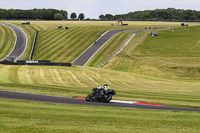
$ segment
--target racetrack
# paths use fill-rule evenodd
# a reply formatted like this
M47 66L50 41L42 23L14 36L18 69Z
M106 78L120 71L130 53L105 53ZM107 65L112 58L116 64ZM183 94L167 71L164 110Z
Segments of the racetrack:
M82 66L84 66L95 54L106 42L110 40L113 36L119 32L124 31L128 31L137 30L139 29L120 29L118 30L111 30L105 33L96 41L89 47L78 57L72 62L73 65Z
M87 102L83 99L79 99L69 98L59 97L43 95L39 95L24 93L13 92L0 90L0 98L12 99L25 100L31 101L46 102L54 103L71 104L83 105L98 106L116 107L139 108L144 109L152 109L167 110L192 111L200 111L200 109L196 108L187 108L175 107L159 106L155 106L145 105L135 104L117 103L107 103L91 102Z
M11 28L14 32L16 36L16 42L14 47L10 54L3 59L1 60L9 60L11 57L17 59L22 55L26 48L27 40L26 34L24 33L22 29L17 26L7 23L1 22L0 24L6 25L7 26Z

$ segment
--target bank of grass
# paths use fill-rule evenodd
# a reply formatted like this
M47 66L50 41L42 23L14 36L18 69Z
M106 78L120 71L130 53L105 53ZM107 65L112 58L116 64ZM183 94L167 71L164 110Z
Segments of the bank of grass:
M20 59L26 60L30 60L30 56L32 49L32 47L35 35L36 29L34 27L26 25L21 25L23 26L19 25L26 34L27 36L27 40L28 38L27 42L27 46L24 52L20 57Z
M63 104L45 103L25 101L13 100L0 99L0 126L1 132L5 133L18 132L23 133L27 132L31 133L40 132L46 132L50 133L61 132L65 132L72 133L70 132L93 133L91 132L99 133L103 132L116 133L120 133L124 132L128 133L137 132L141 133L170 132L170 133L181 132L185 133L192 132L199 132L200 128L200 116L199 112L175 111L151 110L139 109L127 108L97 107L89 106L71 105Z
M188 27L175 29L174 32L170 30L161 30L156 32L161 36L153 37L147 36L148 32L137 34L134 38L124 50L119 54L110 60L110 62L104 66L104 68L122 71L130 72L139 73L157 76L166 77L186 79L199 79L200 74L199 71L200 70L199 65L200 58L199 45L199 32L200 26L196 26L192 27ZM140 41L140 44L137 43Z
M126 26L123 26L117 25L116 21L31 21L31 25L22 25L20 24L24 21L7 21L7 22L15 24L23 28L26 33L28 37L28 46L25 52L21 57L21 59L23 59L27 60L30 54L31 49L35 31L35 28L39 30L38 38L36 46L36 48L34 56L34 60L50 60L54 62L71 62L75 59L88 47L106 31L114 29L140 28L144 28L149 26L152 27L170 27L179 26L180 24L181 23L158 22L133 22L129 21L123 23L127 23L130 25ZM61 25L64 29L64 27L68 27L70 29L66 30L62 29L57 29L58 25ZM112 22L115 26L111 26Z
M105 84L105 83L109 84L111 88L116 90L117 94L113 99L136 101L146 102L159 103L170 106L195 107L200 107L200 93L199 85L200 87L200 82L196 81L182 81L162 78L158 78L151 76L108 70L93 68L74 67L70 68L64 67L55 67L33 66L8 66L0 65L0 89L20 92L24 92L36 94L41 94L59 96L69 97L80 96L85 96L90 93L92 88L97 86L101 86Z
M14 32L8 27L4 25L0 24L0 60L4 58L11 52L14 47L14 46L16 39Z
M60 29L60 30L56 28L47 30L48 31L43 31L39 32L36 49L35 50L34 59L37 60L50 60L54 62L71 62L74 60L88 47L106 31L107 31L107 29L99 27L93 27L78 26L74 27L70 27L68 30Z
M121 32L117 34L102 47L94 56L95 57L92 57L86 65L86 66L93 67L97 67L99 65L106 59L110 56L122 46L127 40L131 35L133 31L128 31L124 32Z

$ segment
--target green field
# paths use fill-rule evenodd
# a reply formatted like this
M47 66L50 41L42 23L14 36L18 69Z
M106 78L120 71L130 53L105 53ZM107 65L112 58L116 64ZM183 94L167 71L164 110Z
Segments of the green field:
M14 46L16 38L14 32L8 27L4 25L0 24L0 60L6 57L12 50Z
M93 133L91 132L100 133L104 132L115 133L139 133L144 132L153 133L157 132L168 133L168 132L173 133L179 132L184 133L197 133L200 129L199 124L200 126L200 113L196 112L174 111L146 110L142 109L120 108L102 107L83 106L75 105L68 105L48 103L40 103L36 102L24 101L10 100L0 99L0 119L0 132L5 133L13 133L17 132L24 133L46 132L51 133L59 132L76 133Z
M187 107L200 108L200 81L199 83L200 69L199 34L200 27L195 24L188 24L191 26L187 27L174 29L174 31L164 30L154 31L160 34L157 38L148 36L149 32L140 33L136 35L124 49L124 50L114 57L100 69L96 68L99 64L118 49L130 36L132 32L121 32L117 34L107 43L97 53L87 64L86 67L80 67L74 66L70 68L66 67L44 66L12 66L0 65L0 90L4 90L65 97L84 96L90 93L91 89L97 86L101 86L106 83L118 92L112 99L157 103L163 104L167 106ZM0 132L100 132L199 132L200 116L199 112L171 111L151 110L86 106L70 105L47 103L42 103L26 101L10 100L1 99L0 104ZM110 24L115 22L108 21L104 22L78 21L57 21L53 22L49 21L33 21L30 25L22 26L20 21L9 21L19 26L26 32L29 39L27 49L21 58L28 59L32 45L35 29L39 29L39 34L34 55L34 59L47 60L51 60L55 62L71 62L83 51L106 31L111 29L134 28L143 28L148 26L167 27L174 27L180 26L180 23L159 22L127 22L129 27L117 26L110 26ZM57 25L68 26L69 30L57 29Z
M110 60L104 67L106 69L118 70L120 71L131 72L150 75L177 79L192 79L199 80L200 72L199 74L200 67L199 69L200 63L200 54L199 47L200 43L199 36L200 35L199 31L200 27L199 26L190 27L175 29L174 32L167 30L156 31L161 36L155 37L146 36L149 33L143 33L137 34L134 38L124 50L119 54ZM137 42L140 41L140 44Z
M26 59L29 57L32 46L33 39L34 37L35 29L39 29L38 39L36 44L36 48L34 56L34 60L50 60L56 62L71 62L75 59L88 47L106 31L114 29L119 29L140 28L144 28L149 26L154 27L172 27L181 25L178 23L155 22L125 22L129 24L129 26L123 27L125 26L116 25L116 21L95 22L97 21L53 21L55 22L49 21L32 21L30 26L27 26L21 25L22 21L11 21L9 22L20 26L27 34L29 39L27 49L21 58ZM58 25L60 25L64 28L66 26L70 28L67 30L61 29L57 29ZM119 35L117 36L128 38L129 34L124 35L123 34ZM112 22L116 26L111 26ZM119 45L123 42L121 42L117 45Z
M110 85L110 87L116 90L118 94L113 99L136 101L146 102L159 103L170 106L193 107L200 107L200 98L200 93L199 85L200 87L200 82L196 81L187 81L159 78L151 76L117 71L102 69L94 68L90 68L74 67L70 68L62 67L21 66L5 66L1 65L0 70L0 89L2 90L6 90L39 94L51 95L68 97L81 96L85 96L90 93L92 88L97 86L101 86L106 83Z

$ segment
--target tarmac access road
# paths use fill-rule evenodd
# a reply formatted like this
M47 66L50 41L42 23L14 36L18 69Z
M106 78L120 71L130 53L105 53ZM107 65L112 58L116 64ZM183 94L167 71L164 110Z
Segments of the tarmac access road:
M168 110L185 111L200 111L200 108L186 108L176 107L160 106L142 105L137 104L133 104L117 103L108 103L90 102L86 102L85 100L81 99L68 98L60 97L50 96L44 95L40 95L24 93L15 92L7 91L0 90L0 98L8 99L25 100L31 101L46 102L54 103L69 104L81 105L98 106L116 107L137 108L144 109L151 109Z
M13 50L3 59L1 60L10 60L8 59L13 58L18 59L24 52L26 48L27 42L27 37L23 30L17 26L16 26L12 24L1 22L0 23L1 24L2 24L7 26L12 29L15 34L16 38L16 40Z
M128 31L141 30L139 29L120 29L116 30L111 30L106 32L97 40L91 45L78 57L72 62L72 65L83 66L89 61L102 46L107 42L116 34L119 32L124 31Z

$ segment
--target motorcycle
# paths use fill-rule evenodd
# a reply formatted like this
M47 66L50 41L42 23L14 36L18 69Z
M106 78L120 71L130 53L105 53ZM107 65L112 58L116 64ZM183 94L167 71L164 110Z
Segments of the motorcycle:
M86 97L86 101L102 102L106 103L110 102L111 99L112 101L112 96L116 94L116 92L117 91L113 90L110 89L106 91L103 89L99 89L95 88L91 91L93 92Z

